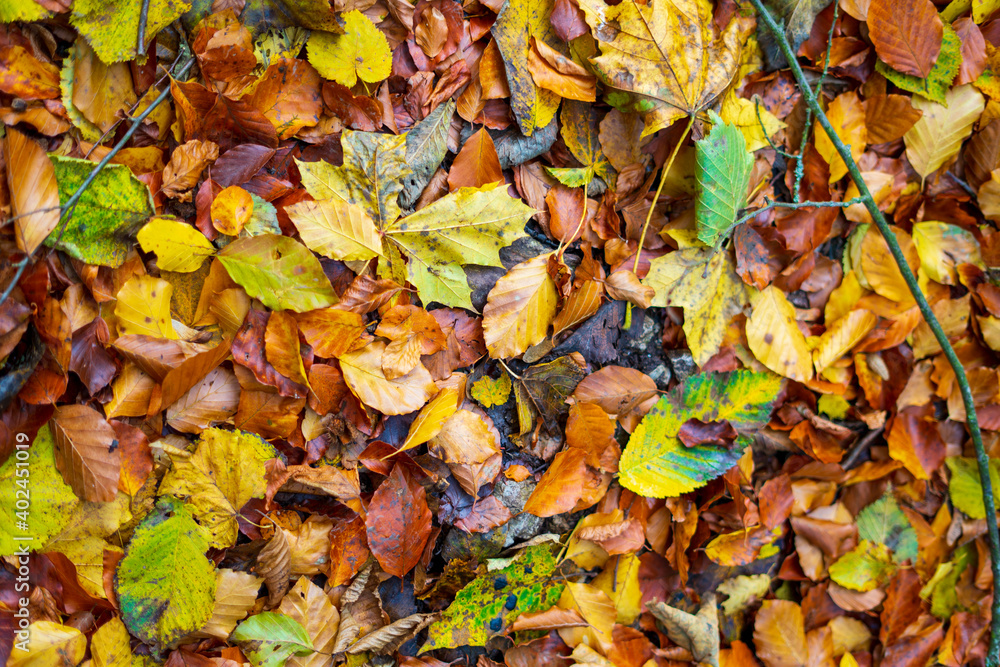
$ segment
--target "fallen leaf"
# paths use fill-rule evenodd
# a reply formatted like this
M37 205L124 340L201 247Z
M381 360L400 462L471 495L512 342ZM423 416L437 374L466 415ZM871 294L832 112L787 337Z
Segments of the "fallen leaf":
M396 464L387 480L377 488L369 506L366 520L368 543L372 553L386 572L395 576L402 577L415 567L419 560L431 531L431 513L427 506L424 489L412 478L403 465Z

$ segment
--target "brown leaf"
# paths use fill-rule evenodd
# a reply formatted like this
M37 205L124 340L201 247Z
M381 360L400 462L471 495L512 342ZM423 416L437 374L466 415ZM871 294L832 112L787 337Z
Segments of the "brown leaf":
M726 447L732 446L738 434L733 426L726 420L704 422L695 418L685 421L676 435L687 448L705 445L712 445Z
M308 389L304 386L296 383L282 375L265 358L265 341L267 321L270 315L268 312L252 309L248 313L245 321L234 339L231 350L234 362L250 369L258 382L276 388L281 395L294 398L306 396ZM307 340L311 339L306 335Z
M52 427L55 449L55 463L64 480L81 499L93 502L110 502L116 497L121 465L121 453L118 447L115 431L99 412L85 405L76 404L57 407L53 416Z
M229 357L231 350L231 346L229 340L224 340L214 347L191 356L168 371L162 381L161 404L166 407L170 405L197 384Z
M963 17L953 22L952 26L961 41L961 61L958 76L952 84L957 86L974 82L983 72L986 66L986 42L980 29L970 17Z
M225 421L234 415L242 401L241 388L233 372L225 368L215 368L167 408L166 421L172 428L185 433L198 433L216 422Z
M131 496L135 496L136 492L143 486L152 470L154 461L151 449L146 436L140 429L116 420L110 420L109 423L114 429L121 453L121 470L118 485L119 490Z
M465 143L453 162L448 178L449 190L454 191L462 187L471 187L478 188L494 182L503 181L503 175L496 149L492 138L486 130L482 128L471 136Z
M174 149L170 161L164 169L162 192L169 197L174 197L194 187L206 167L217 159L219 155L218 145L213 142L195 140L191 140Z
M469 533L486 533L507 523L513 516L509 508L498 500L493 494L475 502L469 514L454 522L455 527Z
M436 620L437 614L415 613L395 621L363 637L348 648L346 653L353 654L359 654L369 652L379 655L384 655L393 653L406 641Z
M369 506L366 522L369 547L383 569L394 576L402 577L415 567L419 561L431 531L431 513L427 506L424 489L410 475L404 466L397 464L388 478L376 489Z
M302 576L283 598L278 608L279 612L298 622L305 630L310 639L314 652L306 656L291 656L286 663L289 667L323 667L328 663L339 627L340 616L336 607L331 599L323 589Z
M656 402L658 395L656 383L647 375L635 369L617 366L607 366L585 377L574 390L573 397L580 402L597 404L609 414L617 417L624 424L636 424Z
M903 137L922 115L922 111L913 107L908 97L903 95L881 95L867 98L864 103L865 117L869 143L874 144L886 143Z
M375 335L387 338L391 341L387 346L382 361L382 369L388 379L393 379L412 371L420 361L421 356L434 354L443 348L447 341L436 319L423 309L416 306L395 306L386 312L375 331Z
M243 390L240 394L238 407L233 422L238 428L256 433L267 439L278 438L288 438L298 425L299 415L306 403L306 397L293 398L266 391Z
M548 630L569 627L584 626L588 624L577 611L564 609L556 606L544 611L520 614L506 629L506 633L516 632L524 630Z
M184 82L171 80L171 88L179 123L185 140L198 139L214 142L219 145L220 151L226 151L241 142L248 142L276 148L278 144L277 133L271 121L245 99L235 100L213 91L194 81Z
M868 25L870 37L880 58L896 70L920 78L927 78L941 49L943 34L943 24L931 0L913 0L909 2L896 2L892 0L872 0L868 10Z
M652 614L662 623L672 641L689 650L696 661L717 665L720 647L718 610L714 593L708 593L703 597L701 605L696 616L658 601L647 604Z
M627 301L638 308L645 309L651 306L655 292L654 288L642 284L637 276L631 271L623 269L611 273L605 281L605 287L609 297L613 299Z
M303 336L312 347L315 354L325 358L338 358L353 348L365 330L364 320L360 314L343 309L339 306L309 311L304 313L294 313L294 317Z
M274 608L282 600L289 587L289 578L291 570L291 550L286 531L280 527L275 527L275 531L273 536L259 553L257 557L255 570L257 574L263 578L269 593L266 608Z

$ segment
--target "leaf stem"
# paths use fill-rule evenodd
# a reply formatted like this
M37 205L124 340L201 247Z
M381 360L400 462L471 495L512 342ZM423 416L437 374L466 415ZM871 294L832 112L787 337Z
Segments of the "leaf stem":
M974 400L965 371L954 349L921 290L918 281L909 266L897 240L864 181L858 166L820 106L816 96L806 82L804 74L783 32L761 0L751 0L760 18L772 33L787 59L791 70L809 106L844 161L866 207L888 246L892 255L926 322L931 329L954 373L961 392L966 414L966 424L974 446L982 490L993 581L991 632L986 663L989 667L1000 667L1000 533L998 529L993 490L990 475L990 459L985 449L975 407Z
M84 181L61 208L62 212L58 226L58 231L55 243L57 245L62 239L66 226L74 211L77 204L87 189L94 181L99 173L104 169L131 138L145 119L166 99L170 96L171 90L168 85L150 104L142 113L135 117L132 125L117 144L99 161ZM35 252L36 248L15 265L17 268L11 282L0 296L0 305L4 304L18 283ZM184 76L194 63L194 56L188 55L187 60L183 62L177 73L178 77ZM183 52L187 50L187 45L182 43L181 48Z
M633 268L633 273L638 274L638 271L641 258L641 253L655 207L658 201L670 169L675 160L680 148L688 136L696 116L692 113L689 117L688 122L681 136L672 151L666 163L662 169L660 175L659 183L642 229L637 250Z

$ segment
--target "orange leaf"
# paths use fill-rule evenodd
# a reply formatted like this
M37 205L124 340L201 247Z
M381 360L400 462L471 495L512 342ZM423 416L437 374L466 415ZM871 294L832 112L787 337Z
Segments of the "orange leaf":
M754 628L754 644L759 658L769 667L798 667L808 664L809 657L806 640L802 610L797 603L784 600L769 600L764 602L756 617Z
M60 202L54 169L45 149L24 134L12 128L8 128L4 140L4 156L7 167L7 182L11 200L13 214L23 216L15 220L15 231L18 248L25 253L32 253L56 226L60 217Z
M462 187L472 187L477 188L494 182L503 181L503 175L499 160L493 140L484 127L467 139L455 159L448 177L449 190L454 191Z
M557 454L530 496L524 507L525 513L541 517L548 517L570 511L575 507L580 498L587 471L586 461L587 452L579 448L571 447Z
M337 358L350 350L358 340L365 328L364 320L360 314L332 307L293 314L299 329L317 356L328 358Z
M296 325L296 318L288 311L273 311L269 317L265 331L265 356L268 362L280 373L294 382L304 385L308 384L299 345L298 329Z
M220 233L232 236L238 235L253 214L253 201L249 192L238 186L230 186L221 191L212 203L211 210L212 224Z
M586 102L594 102L596 98L596 77L583 67L537 38L531 37L527 58L527 67L535 83L538 87L552 91L564 98Z

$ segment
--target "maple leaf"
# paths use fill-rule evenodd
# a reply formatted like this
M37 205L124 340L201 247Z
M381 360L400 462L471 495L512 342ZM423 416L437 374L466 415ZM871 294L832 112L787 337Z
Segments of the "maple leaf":
M580 4L600 46L601 55L591 61L604 84L639 96L638 107L643 113L645 124L643 136L649 135L681 118L706 108L727 88L737 71L743 41L750 24L742 18L733 19L719 35L714 34L710 4L701 0L654 0L646 6L631 0L610 7L601 0L583 0Z

